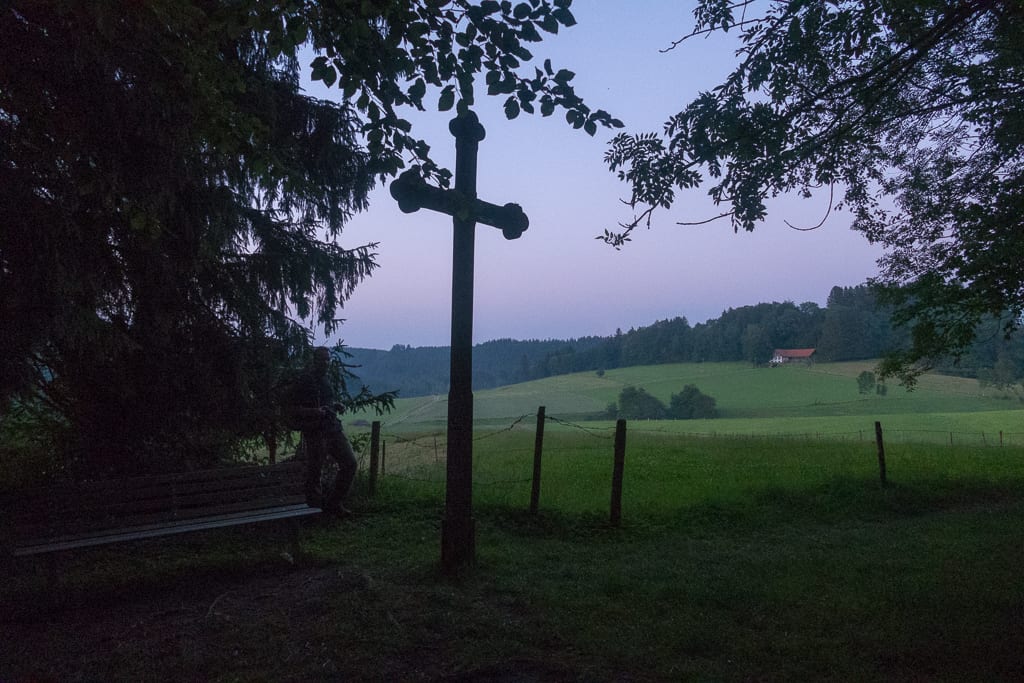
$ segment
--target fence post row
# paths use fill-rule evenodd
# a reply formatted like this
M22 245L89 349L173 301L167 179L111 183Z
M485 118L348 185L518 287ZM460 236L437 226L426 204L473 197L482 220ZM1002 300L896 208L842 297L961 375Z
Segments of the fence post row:
M621 519L621 506L626 437L626 419L617 419L614 445L614 456L610 518L611 526L619 526Z
M610 521L613 526L618 526L621 521L621 511L626 441L626 420L620 418L616 423L610 513ZM539 406L537 411L533 468L529 514L534 515L538 514L543 453L543 446L546 417L546 406ZM386 457L386 444L381 439L381 423L375 420L372 424L370 448L369 485L370 494L375 496L379 474L383 477ZM880 483L887 487L887 468L882 425L880 421L874 421ZM1007 440L1003 430L998 430L998 445L1003 446ZM982 431L983 444L989 445L988 436ZM437 440L435 435L433 442L436 460L437 456ZM950 444L954 444L954 432L949 431ZM864 439L864 430L858 430L859 439ZM754 438L754 435L744 435L748 438ZM815 434L819 440L821 435Z
M532 483L530 505L530 513L534 515L538 514L539 504L541 467L545 418L545 406L539 406L537 414L537 419L536 428Z

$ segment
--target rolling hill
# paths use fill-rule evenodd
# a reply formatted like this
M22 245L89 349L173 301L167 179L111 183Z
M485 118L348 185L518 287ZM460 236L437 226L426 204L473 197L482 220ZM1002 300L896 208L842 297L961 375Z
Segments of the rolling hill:
M572 421L609 419L605 411L625 386L641 387L664 402L690 383L716 398L721 417L713 420L660 421L666 429L695 432L760 433L843 432L870 429L876 419L897 430L1024 432L1024 405L991 389L982 389L976 380L935 374L924 375L913 392L892 384L885 395L859 393L856 378L861 371L874 369L874 361L861 361L772 368L754 367L744 363L690 363L632 367L606 371L601 377L595 372L575 373L475 392L475 417L478 425L501 425L535 412L543 404L548 415ZM446 418L447 396L438 395L398 400L395 412L382 418L387 428L442 429Z

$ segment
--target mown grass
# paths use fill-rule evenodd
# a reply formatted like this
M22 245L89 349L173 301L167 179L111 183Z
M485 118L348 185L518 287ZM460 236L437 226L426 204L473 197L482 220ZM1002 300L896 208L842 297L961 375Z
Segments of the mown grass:
M512 434L489 438L477 457L480 587L519 599L535 620L533 634L518 634L534 643L546 638L596 664L598 671L640 672L667 679L1014 680L1024 673L1024 590L1018 576L1024 556L1024 449L936 448L922 445L899 446L888 453L889 486L880 486L874 446L792 440L688 439L650 433L628 441L622 528L607 526L611 456L608 442L565 432L547 442L542 488L542 514L536 519L525 514L529 486L504 483L530 471L521 440ZM437 487L396 477L387 481L393 499L439 503Z
M531 671L541 680L1021 680L1024 645L1024 449L898 445L888 451L889 487L879 485L874 445L792 439L700 438L640 431L628 435L622 525L608 525L612 445L607 433L567 428L550 430L545 441L540 515L527 514L533 440L528 430L481 434L475 446L477 565L456 578L442 576L438 570L443 463L392 454L376 498L359 497L356 520L304 527L305 558L299 569L282 562L276 532L253 529L77 554L62 563L64 603L55 616L8 626L10 632L33 640L27 649L0 648L0 677L50 673L61 679L118 679L200 677L209 680L431 680L494 680L500 672ZM301 611L270 601L275 589L262 589L254 599L231 601L254 577L287 577L304 567L330 570L331 589ZM107 602L133 614L134 624L109 656L90 656L81 609ZM0 588L0 599L33 608L46 589L31 567L22 565ZM158 641L159 661L154 661L154 618L192 611L181 632ZM157 607L145 607L149 595L163 596Z
M744 503L771 492L825 492L838 483L863 482L865 486L880 481L876 446L873 437L869 441L729 436L711 438L661 431L647 431L627 425L623 510L645 516L672 514L693 505L731 505ZM541 506L560 513L583 514L608 509L613 453L613 429L564 427L544 431L541 485ZM1024 448L1009 446L936 446L923 443L894 443L886 448L887 481L905 486L955 487L964 482L987 485L1024 485ZM474 455L476 500L481 504L525 509L529 501L535 440L531 429L478 434ZM443 442L435 453L432 440L389 447L386 468L391 486L398 488L397 498L437 498L442 494L445 475Z
M983 389L972 379L929 374L922 377L913 392L893 384L886 395L857 393L856 376L860 371L874 369L870 361L756 369L741 363L680 364L611 370L600 377L591 372L555 377L475 393L475 414L477 425L502 427L521 417L534 415L542 404L549 415L564 420L594 422L627 384L642 387L665 402L686 384L693 383L716 398L720 413L719 419L641 423L650 429L704 434L804 435L863 440L873 438L874 421L881 421L892 440L948 443L952 431L954 443L998 444L1001 431L1006 444L1024 444L1024 405L992 389ZM384 432L396 433L429 431L443 436L447 404L444 396L399 399L395 413L382 417ZM611 423L597 419L596 428L604 429Z

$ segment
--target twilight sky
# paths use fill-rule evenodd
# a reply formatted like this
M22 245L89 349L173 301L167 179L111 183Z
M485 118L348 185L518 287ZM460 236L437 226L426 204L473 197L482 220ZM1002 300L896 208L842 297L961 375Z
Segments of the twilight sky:
M619 200L628 196L627 188L602 163L611 131L601 130L592 138L568 126L561 111L547 118L525 115L508 122L501 109L503 98L486 98L481 76L476 110L488 134L479 151L478 195L487 202L520 204L530 218L530 229L518 240L507 242L496 228L477 225L474 343L500 338L543 339L604 335L683 315L693 324L715 317L727 308L773 301L824 301L832 285L855 286L874 274L879 250L849 228L851 215L834 211L822 229L801 233L784 225L816 225L827 211L827 194L812 199L780 198L770 205L767 220L755 232L734 234L727 219L700 226L678 226L677 221L703 220L719 212L701 188L679 198L672 210L657 213L651 230L640 229L620 252L593 238L632 214ZM675 0L579 0L571 8L579 24L530 47L538 66L549 56L555 67L576 71L575 90L593 108L603 108L624 122L628 132L660 131L664 121L702 91L712 88L735 65L733 36L690 39L671 52L658 52L692 29L692 3ZM343 341L347 346L386 349L396 344L445 346L450 337L451 218L425 210L403 215L383 185L372 193L370 210L354 218L340 238L344 247L378 241L378 271L357 289L341 314L347 321L328 342ZM446 127L454 112L404 113L414 123L414 132L431 144L436 160L454 170L454 141ZM309 93L328 99L340 95L310 84Z

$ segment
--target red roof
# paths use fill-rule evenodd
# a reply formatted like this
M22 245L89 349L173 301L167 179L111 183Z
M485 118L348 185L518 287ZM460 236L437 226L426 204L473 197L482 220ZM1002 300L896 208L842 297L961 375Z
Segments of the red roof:
M808 349L777 349L773 352L776 357L794 358L810 358L815 353L815 349L812 348Z

